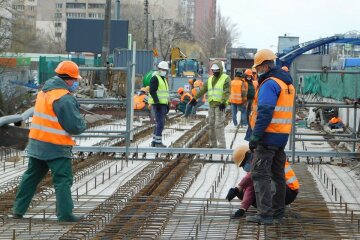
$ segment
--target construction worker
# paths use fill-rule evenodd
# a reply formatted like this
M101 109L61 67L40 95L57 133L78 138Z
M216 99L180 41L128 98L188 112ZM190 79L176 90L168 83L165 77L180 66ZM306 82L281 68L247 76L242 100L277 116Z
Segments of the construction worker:
M252 169L251 170L255 191L258 214L253 216L247 216L246 220L250 222L254 222L262 224L272 224L273 220L281 221L284 215L285 205L285 195L286 185L284 175L284 171L286 156L284 149L287 143L292 127L292 120L294 96L295 92L290 74L276 67L274 60L278 57L270 50L266 49L262 49L257 52L254 57L254 67L257 71L259 83L259 87L256 92L250 116L249 128L244 139L249 141L249 148L255 155ZM271 193L271 184L272 180L275 184L275 194Z
M235 78L231 81L231 92L229 100L229 102L231 105L232 113L232 117L233 123L235 127L238 125L237 118L237 111L241 111L240 125L242 126L246 126L247 125L246 104L247 101L248 83L245 81L243 73L241 71L237 71L235 74Z
M211 68L213 75L209 77L207 81L200 90L189 103L194 106L197 104L197 100L207 93L207 97L209 102L209 113L208 111L210 130L210 144L212 148L226 148L225 135L224 137L225 114L225 110L228 103L228 99L230 94L230 78L227 74L223 73L223 66L221 61L214 61Z
M152 147L166 147L162 142L162 133L164 128L165 122L165 117L169 110L169 92L168 83L166 77L168 73L169 69L168 63L165 61L161 61L158 65L158 73L153 76L150 81L150 94L148 102L151 104L155 114L155 126L153 136L153 140L151 144Z
M341 129L341 131L344 127L344 125L341 119L342 118L336 117L334 117L330 119L328 123L328 126L331 130L336 129Z
M230 201L236 196L241 200L242 200L240 208L232 216L232 218L239 218L243 217L245 213L252 204L256 208L256 199L253 182L251 178L251 174L250 171L254 154L250 151L248 146L243 145L234 149L232 158L234 162L237 166L242 167L246 174L245 176L236 187L230 188L226 197L227 200ZM285 198L285 205L291 204L296 198L298 194L300 185L298 180L295 174L288 161L286 161L285 166L286 193Z
M287 72L289 72L289 70L287 66L283 66L281 69Z
M248 86L247 96L246 109L246 118L249 122L249 116L251 111L251 107L253 102L253 100L255 96L255 87L253 81L253 73L251 69L246 69L244 73L245 73L245 81L247 82Z
M193 97L196 96L197 93L199 93L203 85L203 82L199 79L197 80L196 80L193 86L194 88L192 90L192 95ZM206 95L205 93L201 99L202 100L197 101L196 105L192 108L192 109L191 113L194 117L196 114L197 109L203 105L206 101Z
M184 88L180 87L177 91L177 92L180 96L180 101L178 105L176 106L176 110L179 111L180 111L185 114L186 113L190 113L192 109L191 110L191 105L188 105L192 98L191 94L188 92L184 91ZM186 106L190 106L190 108L188 107Z
M253 84L255 88L255 92L258 88L258 78L257 73L255 68L252 68L253 83Z
M77 64L71 61L64 61L59 63L55 71L58 75L51 78L45 82L44 86L37 96L29 136L29 140L27 148L27 154L29 158L28 168L23 175L14 203L13 210L13 219L21 219L29 207L32 198L36 191L37 186L47 174L50 168L56 196L56 213L57 217L60 222L75 222L79 221L81 217L73 215L72 211L74 207L71 195L71 187L73 182L72 167L72 146L76 144L71 135L81 134L86 128L86 123L79 111L79 104L71 93L75 92L79 84L79 79L81 78Z
M134 101L134 110L142 110L147 109L148 96L147 95L148 93L147 88L144 87L140 89L137 94L135 94L133 99Z

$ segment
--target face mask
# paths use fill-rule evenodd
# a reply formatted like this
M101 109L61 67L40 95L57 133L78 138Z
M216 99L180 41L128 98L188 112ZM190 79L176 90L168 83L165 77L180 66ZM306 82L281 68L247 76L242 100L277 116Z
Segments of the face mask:
M167 71L160 70L160 72L159 70L160 76L165 77L167 75Z
M213 74L215 77L219 77L220 76L220 72L213 72Z
M249 81L253 79L250 77L245 78Z
M69 89L71 92L75 92L79 86L79 82L78 81L74 81L73 84Z
M250 172L251 168L251 164L249 162L245 163L245 165L243 166L243 170L246 172Z

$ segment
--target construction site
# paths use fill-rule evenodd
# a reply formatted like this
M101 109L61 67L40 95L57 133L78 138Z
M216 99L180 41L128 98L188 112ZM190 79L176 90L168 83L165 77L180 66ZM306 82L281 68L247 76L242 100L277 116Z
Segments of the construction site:
M240 208L241 200L235 197L231 202L226 199L229 189L235 187L247 173L233 162L233 151L236 147L250 144L244 139L248 126L241 124L234 126L230 107L226 107L224 134L227 148L212 148L209 143L209 102L205 103L194 115L187 117L176 109L180 100L176 93L179 86L190 92L188 80L196 78L206 82L212 74L210 68L213 61L220 60L224 63L224 71L233 79L236 73L252 67L254 63L254 54L260 49L236 48L226 43L217 48L225 55L211 56L217 52L212 47L207 55L197 49L198 44L191 44L191 50L180 41L177 48L169 43L169 52L163 60L168 61L169 109L162 134L162 143L167 147L152 147L155 124L149 109L136 110L133 99L137 92L149 85L152 77L158 75L161 68L157 69L161 55L156 47L152 50L128 38L128 23L118 21L112 30L127 29L119 41L128 49L110 47L110 35L101 42L102 46L113 51L111 58L93 58L65 55L14 56L0 55L0 69L11 68L11 72L0 71L0 89L6 103L6 110L18 107L16 113L8 114L4 107L0 112L0 239L67 239L71 240L100 239L300 239L360 239L360 59L360 33L344 33L300 43L298 38L280 36L275 62L276 68L287 67L296 91L291 122L292 130L284 151L300 183L299 194L294 202L286 206L283 224L264 225L249 222L242 218L232 218L233 213ZM24 174L30 165L27 153L28 136L34 116L35 98L47 80L56 75L56 66L65 60L71 60L78 64L81 77L79 89L73 94L79 104L80 112L86 121L86 130L81 134L71 136L76 143L72 150L71 162L73 175L71 194L74 205L73 213L82 218L75 222L59 222L55 189L50 170L40 183L26 213L18 219L13 216L14 201ZM71 52L87 52L95 47L100 48L95 42L85 51L79 50L84 44L81 39L67 39ZM36 82L18 79L35 64L37 76ZM68 22L69 31L85 31L87 25L73 19L73 26ZM15 102L15 95L30 96L28 101ZM257 209L251 206L246 212L246 216L257 214ZM111 17L105 13L104 37L106 33L106 23L110 26ZM346 57L340 53L346 48L356 56ZM333 118L340 119L341 125L332 122ZM149 43L150 38L147 31L145 45ZM217 45L215 38L209 45ZM16 75L16 81L11 77Z

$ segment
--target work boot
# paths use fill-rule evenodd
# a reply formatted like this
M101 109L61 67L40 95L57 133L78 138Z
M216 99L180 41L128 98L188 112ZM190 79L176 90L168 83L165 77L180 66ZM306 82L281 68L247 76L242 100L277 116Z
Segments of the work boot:
M159 143L153 142L151 143L151 147L157 147L161 148L165 148L168 147L163 144L164 143Z
M23 215L17 214L14 213L12 216L13 219L22 219L23 217Z
M77 216L72 214L71 216L65 218L59 219L57 220L60 222L78 222L85 216Z
M273 218L271 217L267 217L265 218L258 215L253 215L251 216L247 216L246 219L247 222L251 222L265 225L272 225L273 223Z

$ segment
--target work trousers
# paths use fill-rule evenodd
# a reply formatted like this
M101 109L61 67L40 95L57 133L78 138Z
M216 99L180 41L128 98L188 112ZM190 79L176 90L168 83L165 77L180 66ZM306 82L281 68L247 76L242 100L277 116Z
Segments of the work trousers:
M259 145L255 150L254 158L251 171L255 192L258 215L264 218L283 217L285 209L285 198L286 186L284 168L285 166L286 156L283 148L268 147ZM273 181L275 189L273 194L271 190L271 181Z
M204 102L200 99L199 99L196 104L193 108L191 113L192 115L196 115L197 109L203 105L204 105Z
M249 98L246 103L247 107L245 108L247 108L246 111L246 118L248 122L250 122L249 118L252 108L253 100L249 100Z
M210 138L210 143L212 148L226 148L226 143L224 133L225 116L225 112L221 111L220 111L219 107L209 107L208 116L209 114L209 126L210 133L209 131Z
M155 126L153 136L153 142L156 143L162 143L162 134L164 127L165 123L165 119L168 109L168 105L163 104L159 104L157 105L153 105L153 109L155 114Z
M28 168L23 175L15 200L13 208L13 213L15 214L24 215L27 210L36 191L37 186L46 175L50 168L56 196L56 207L57 211L56 214L59 220L68 220L72 215L72 211L74 207L71 192L71 187L73 182L72 167L71 159L67 158L60 158L52 160L42 160L31 157L29 159Z
M237 116L237 112L240 111L241 113L240 121L241 125L247 125L247 118L246 103L240 104L233 104L232 102L231 106L232 112L232 117L233 123L236 127L238 125Z

